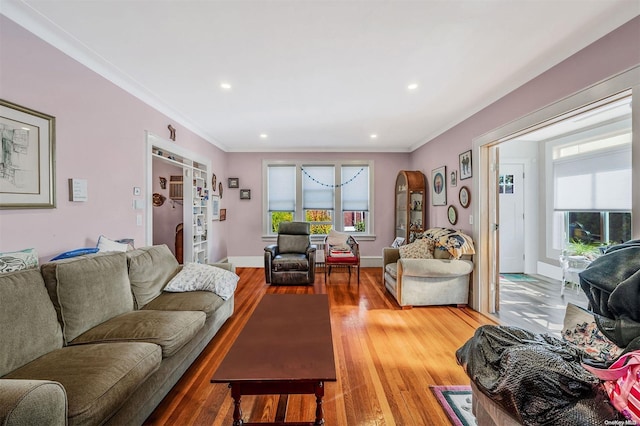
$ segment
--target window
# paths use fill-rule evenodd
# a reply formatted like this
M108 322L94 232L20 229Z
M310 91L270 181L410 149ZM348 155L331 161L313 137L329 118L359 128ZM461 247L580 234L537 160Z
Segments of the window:
M567 243L575 240L585 243L597 245L629 240L631 236L631 183L632 179L631 148L631 119L630 96L609 103L569 119L574 123L585 121L585 126L574 132L547 141L547 152L551 158L553 202L554 250L561 250ZM589 120L599 120L595 123L589 123Z
M300 162L264 162L266 212L264 228L267 236L277 234L278 224L282 221L306 221L310 223L312 234L325 235L332 229L365 235L372 233L372 213L370 209L373 187L371 180L372 161L356 162L351 161L324 163Z
M342 186L342 230L349 232L365 232L367 227L366 225L369 211L369 168L357 166L342 166L342 174L344 184Z
M279 223L283 221L292 221L294 217L296 201L295 196L295 166L288 166L275 166L269 167L267 180L268 184L268 189L267 191L269 195L267 213L268 211L268 221L270 229L267 233L277 233L278 229Z
M304 220L311 223L311 233L327 235L333 226L333 219L335 192L335 166L303 166L301 170L303 174L302 181L302 194L303 202Z

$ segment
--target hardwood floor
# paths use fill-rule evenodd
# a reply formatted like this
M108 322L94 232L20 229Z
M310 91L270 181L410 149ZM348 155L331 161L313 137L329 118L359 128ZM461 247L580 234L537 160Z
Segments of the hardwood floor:
M240 280L236 296L235 312L199 357L145 423L151 425L231 425L233 406L228 387L224 384L211 384L210 379L264 293L325 293L329 295L333 338L338 381L334 383L327 383L324 402L325 424L330 426L389 425L450 425L447 417L430 390L429 385L455 385L468 383L468 377L456 362L455 351L471 337L478 326L492 323L490 319L470 309L451 307L424 307L402 310L382 287L380 268L362 268L359 286L353 273L350 281L346 271L335 270L325 284L321 269L313 286L270 286L265 283L263 268L237 268ZM247 396L242 399L244 421L261 422L274 420L279 396ZM315 398L310 395L292 395L289 400L286 421L311 421L315 413ZM292 318L291 327L303 327Z
M560 296L561 281L551 279L536 275L522 275L518 274L513 277L508 274L500 279L500 311L495 315L501 323L520 327L538 333L546 333L559 338L561 334L566 306L569 302L587 309L588 302L586 296L579 286L568 283L565 289L564 296Z

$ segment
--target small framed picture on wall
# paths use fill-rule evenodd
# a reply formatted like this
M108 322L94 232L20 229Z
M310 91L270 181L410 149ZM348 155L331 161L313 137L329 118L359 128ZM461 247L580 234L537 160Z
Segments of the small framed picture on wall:
M472 150L467 150L469 151L464 152L459 155L459 172L460 180L468 179L472 177Z
M432 205L435 206L446 205L446 166L442 166L432 171L431 189L431 193Z

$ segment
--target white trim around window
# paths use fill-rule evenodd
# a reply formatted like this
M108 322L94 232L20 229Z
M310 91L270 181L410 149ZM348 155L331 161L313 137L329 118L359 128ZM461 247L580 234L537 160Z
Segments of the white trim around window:
M312 170L319 167L328 167L334 169L334 178L332 182L322 182L328 193L333 192L332 225L334 230L351 232L360 239L367 240L375 238L373 231L374 227L374 160L354 160L316 161L294 160L290 161L284 160L263 160L263 239L270 239L276 236L271 227L271 218L270 213L274 205L290 205L291 200L295 206L294 213L294 221L305 221L305 208L303 204L305 200L303 192L304 170L305 166ZM343 193L342 188L347 181L354 180L358 176L342 176L343 166L350 174L358 166L365 167L368 172L368 182L364 186L361 181L357 187L361 188L368 187L368 193L351 202L367 213L367 223L365 232L357 232L343 229L342 213ZM295 182L292 189L289 183L277 188L284 189L293 194L281 194L276 204L269 197L270 176L290 176L290 167L295 169L294 176L287 178ZM281 167L288 172L283 173L269 173L275 167Z

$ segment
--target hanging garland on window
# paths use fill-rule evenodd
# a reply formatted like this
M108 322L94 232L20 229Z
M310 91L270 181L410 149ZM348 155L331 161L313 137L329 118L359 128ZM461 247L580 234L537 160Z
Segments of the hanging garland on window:
M315 178L310 175L304 168L301 168L302 171L309 179L318 184L326 187L330 187L335 188L344 186L352 182L364 171L364 167L362 167L353 177L344 182L337 184L328 184L321 182Z

